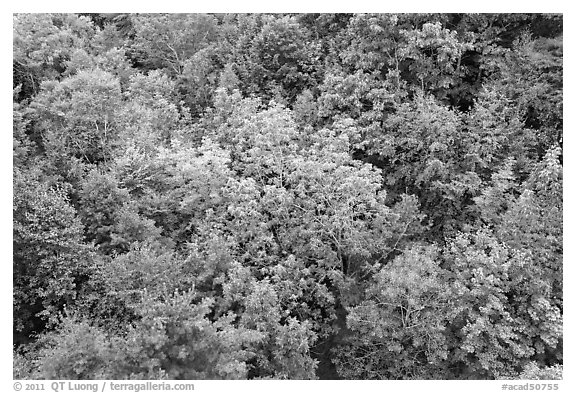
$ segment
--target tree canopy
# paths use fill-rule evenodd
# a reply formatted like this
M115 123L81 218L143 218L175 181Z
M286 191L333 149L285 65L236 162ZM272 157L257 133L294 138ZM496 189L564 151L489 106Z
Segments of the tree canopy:
M549 14L14 14L13 19L13 310L14 378L35 379L561 379L563 356L563 57L562 16Z

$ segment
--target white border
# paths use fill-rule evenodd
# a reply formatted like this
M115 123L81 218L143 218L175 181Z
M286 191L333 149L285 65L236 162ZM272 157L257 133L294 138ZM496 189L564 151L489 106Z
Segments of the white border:
M572 203L575 171L574 158L571 154L574 150L574 87L574 28L576 19L565 1L531 1L517 2L489 0L475 2L437 1L351 1L315 2L308 0L292 0L288 2L232 1L221 1L201 3L168 0L153 2L123 2L108 0L84 3L77 1L36 1L12 2L2 6L9 11L0 14L3 32L1 36L2 48L6 56L2 62L2 72L3 126L1 134L0 174L3 187L2 198L2 219L0 248L4 257L2 261L0 314L6 320L1 326L0 360L2 365L0 377L2 390L8 392L12 390L12 230L11 214L12 198L12 143L11 139L12 121L11 111L12 87L8 75L12 73L9 52L12 45L12 13L21 12L118 12L355 12L542 12L564 13L564 106L565 110L564 157L564 208L565 270L564 381L553 381L560 383L560 391L575 391L574 344L574 287L570 281L576 274L574 263L574 227L575 207ZM399 391L484 392L501 391L502 381L275 381L242 381L230 382L196 381L196 391L216 391L232 389L239 392L266 392L279 388L290 390L310 391L324 389L337 392L348 392L360 389L368 391Z

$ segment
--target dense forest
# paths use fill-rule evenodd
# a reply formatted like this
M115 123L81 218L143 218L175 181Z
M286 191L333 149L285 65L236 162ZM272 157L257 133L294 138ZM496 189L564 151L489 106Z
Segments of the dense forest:
M563 130L563 15L523 14L17 14L13 15L13 340L14 378L25 379L555 379L562 378L563 308L562 134Z

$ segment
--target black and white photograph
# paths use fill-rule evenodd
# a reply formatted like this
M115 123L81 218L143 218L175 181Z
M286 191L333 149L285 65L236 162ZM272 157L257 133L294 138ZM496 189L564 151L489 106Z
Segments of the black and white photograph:
M182 382L180 391L193 391L204 380L254 380L499 381L495 389L530 390L556 391L563 378L563 111L563 13L474 13L470 12L352 13L232 13L40 13L12 13L13 142L12 157L12 377L23 390L78 391L90 389L90 381L147 381L147 385ZM110 384L102 391L128 389L130 385ZM69 381L57 390L45 380Z

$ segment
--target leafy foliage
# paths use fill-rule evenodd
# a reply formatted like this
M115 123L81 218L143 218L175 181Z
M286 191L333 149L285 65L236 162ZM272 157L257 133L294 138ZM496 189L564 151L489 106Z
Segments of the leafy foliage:
M165 68L174 74L182 74L184 66L184 62L214 38L215 28L215 17L201 14L159 14L157 15L139 15L131 18L131 22L134 28L135 36L133 48L138 53L142 53L138 57L151 68Z
M15 14L13 38L13 105L14 377L25 379L532 379L561 377L563 356L563 66L562 15L518 14Z
M337 348L337 365L339 374L348 379L411 379L438 378L443 371L442 367L449 355L446 333L446 316L451 305L448 293L447 274L439 265L437 250L433 247L414 246L383 267L374 276L373 281L366 291L366 297L358 306L348 308L347 324L349 329L356 333L343 345Z
M89 247L82 243L83 229L74 209L70 204L62 187L50 187L43 183L31 173L16 171L14 175L13 228L13 240L14 254L13 258L14 280L14 331L28 335L40 330L42 325L47 323L52 324L65 306L75 301L82 283L91 272L94 257Z
M116 142L117 132L115 121L115 113L121 101L121 93L118 80L111 74L101 70L83 71L60 82L54 81L49 81L42 84L42 89L31 105L36 111L38 129L43 138L44 148L49 156L62 157L70 156L80 158L89 163L96 163L110 158L114 146Z

